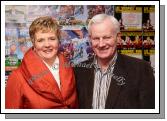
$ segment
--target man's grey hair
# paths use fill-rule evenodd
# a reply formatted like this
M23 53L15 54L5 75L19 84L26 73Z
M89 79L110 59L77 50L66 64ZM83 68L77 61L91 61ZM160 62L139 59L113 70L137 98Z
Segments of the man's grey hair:
M88 27L88 31L90 35L91 35L91 34L90 30L92 25L96 23L100 23L104 21L105 19L109 18L109 19L114 27L116 34L120 32L120 24L117 19L113 16L105 14L98 14L94 16L89 22Z

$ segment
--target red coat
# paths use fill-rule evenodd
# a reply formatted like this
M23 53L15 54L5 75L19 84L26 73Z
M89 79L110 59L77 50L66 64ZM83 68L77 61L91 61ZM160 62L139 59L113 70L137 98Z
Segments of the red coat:
M64 66L66 62L64 57L60 54L59 56L58 54L59 60L59 71L61 83L61 85L60 90L53 76L49 70L43 62L35 52L31 49L25 54L25 55L19 68L12 72L7 82L5 94L5 104L6 108L36 108L34 109L41 108L45 109L54 108L76 108L78 107L78 103L76 89L76 85L73 71L71 67Z

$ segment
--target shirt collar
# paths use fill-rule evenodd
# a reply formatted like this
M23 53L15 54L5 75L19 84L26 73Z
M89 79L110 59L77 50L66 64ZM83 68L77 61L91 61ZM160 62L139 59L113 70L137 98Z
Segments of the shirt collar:
M118 56L117 52L116 52L111 60L110 59L109 65L106 71L105 72L111 71L111 68L114 67L114 66L116 62L117 56ZM95 55L93 62L93 64L96 70L101 70L101 69L97 61L97 57Z
M59 60L58 55L55 59L55 60L52 66L50 66L44 61L43 61L48 68L54 70L59 68Z

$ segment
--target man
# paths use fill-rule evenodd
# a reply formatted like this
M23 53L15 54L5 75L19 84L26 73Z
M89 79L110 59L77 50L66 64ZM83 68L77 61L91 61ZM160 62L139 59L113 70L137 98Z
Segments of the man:
M90 39L95 56L89 60L85 62L79 64L75 66L75 73L77 82L77 86L79 101L80 108L86 108L103 109L107 108L114 109L150 109L155 108L155 81L152 69L148 63L142 60L127 56L123 55L117 53L117 38L120 33L120 24L113 16L109 16L105 14L98 14L91 19L88 25L88 30L90 37Z

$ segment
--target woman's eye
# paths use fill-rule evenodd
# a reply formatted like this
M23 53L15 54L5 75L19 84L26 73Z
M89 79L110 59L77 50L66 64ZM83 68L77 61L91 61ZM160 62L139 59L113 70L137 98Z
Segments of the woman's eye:
M50 38L50 40L56 40L56 38Z
M45 40L43 39L38 39L37 42L43 42Z
M57 40L55 38L51 38L51 40Z

